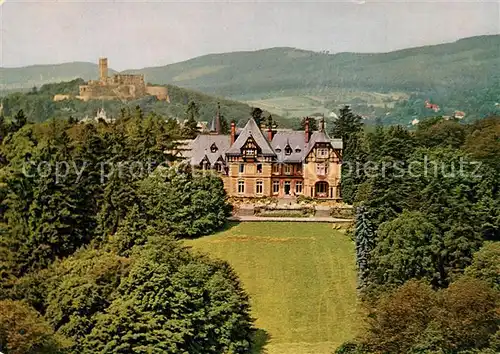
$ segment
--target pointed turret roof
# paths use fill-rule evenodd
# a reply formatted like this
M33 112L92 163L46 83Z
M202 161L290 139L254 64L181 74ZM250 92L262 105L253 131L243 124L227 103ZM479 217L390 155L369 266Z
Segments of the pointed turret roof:
M220 134L221 132L220 112L220 102L217 103L217 108L216 115L211 121L209 129L210 133Z

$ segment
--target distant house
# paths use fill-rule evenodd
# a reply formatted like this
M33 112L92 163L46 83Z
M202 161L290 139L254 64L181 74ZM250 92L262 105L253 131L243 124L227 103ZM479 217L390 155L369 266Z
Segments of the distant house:
M429 109L431 109L435 112L441 111L440 110L440 109L439 105L431 103L429 102L431 101L427 100L425 102L425 107Z
M222 177L226 191L230 196L241 197L288 197L302 195L317 198L340 199L340 182L342 158L342 139L330 139L324 129L324 118L320 123L319 131L309 131L309 119L306 120L305 130L301 131L283 130L279 131L273 128L261 129L251 117L243 129L237 131L235 124L231 123L231 131L229 135L220 135L220 127L219 114L211 125L210 134L199 134L189 145L189 152L184 154L194 168L217 171Z
M455 111L453 117L454 115L454 118L458 119L462 119L466 116L465 112L461 111Z

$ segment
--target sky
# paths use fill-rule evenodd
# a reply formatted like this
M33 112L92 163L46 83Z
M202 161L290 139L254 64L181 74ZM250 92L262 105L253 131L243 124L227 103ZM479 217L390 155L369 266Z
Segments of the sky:
M285 46L318 51L325 50L332 52L384 52L410 47L456 41L461 38L485 34L500 34L500 0L439 1L421 0L417 1L399 0L380 1L376 0L312 1L168 1L112 1L0 0L0 67L18 67L36 64L51 64L76 61L97 62L99 57L107 57L111 68L118 70L164 65L211 53L261 49L270 47Z

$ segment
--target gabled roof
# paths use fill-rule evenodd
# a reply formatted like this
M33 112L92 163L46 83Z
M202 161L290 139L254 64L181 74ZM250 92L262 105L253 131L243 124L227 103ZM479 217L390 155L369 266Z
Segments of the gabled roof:
M190 144L191 150L191 165L199 165L204 158L206 156L210 164L214 164L219 158L225 159L225 152L229 149L230 143L230 135L209 135L201 134L196 137ZM218 150L212 154L211 149L212 144L215 144Z
M317 143L329 143L335 149L342 149L342 139L330 139L326 133L327 132L321 131L314 131L310 138L307 150L305 154L304 155L304 159L308 155Z
M245 126L234 143L229 149L226 153L229 155L241 155L241 149L251 136L255 142L261 150L263 155L272 156L276 155L272 148L253 118L250 118Z

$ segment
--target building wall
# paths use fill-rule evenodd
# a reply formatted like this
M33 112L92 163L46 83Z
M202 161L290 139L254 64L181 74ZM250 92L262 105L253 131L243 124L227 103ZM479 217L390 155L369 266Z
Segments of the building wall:
M322 160L313 158L307 164L288 164L292 167L290 173L286 173L286 164L280 164L262 163L262 173L257 172L257 163L247 163L240 161L230 162L228 165L228 175L223 177L226 191L230 196L241 197L277 197L282 198L287 196L285 193L285 185L290 184L290 190L288 196L296 196L300 194L311 197L339 198L340 173L341 169L340 160L336 154L332 151L328 158ZM324 196L317 196L315 188L317 182L324 182L328 183L328 187ZM318 162L327 164L327 173L324 175L318 175L317 166ZM256 188L257 181L262 181L263 185L263 193L256 195ZM244 185L244 192L239 194L238 187L238 181L243 181ZM302 193L296 193L296 184L302 183ZM275 183L279 184L278 194L274 192L273 187ZM240 173L240 164L244 164L244 172ZM277 167L273 171L273 165Z
M158 86L147 86L146 89L147 94L154 96L159 100L166 100L164 101L170 102L169 96L168 94L168 90L166 87Z
M228 165L229 169L228 174L228 182L227 191L230 196L245 197L267 197L271 195L271 174L272 168L271 163L253 163L255 162L247 163L238 160L237 162L230 162ZM258 181L262 181L263 189L262 194L256 194L256 186ZM244 181L244 193L238 193L238 185L239 181ZM262 173L257 172L257 164L262 164ZM244 169L243 173L240 173L240 164L244 164Z
M314 148L306 159L306 163L304 166L304 195L311 197L318 197L316 194L316 184L319 182L326 182L328 186L326 193L326 198L339 198L339 194L341 166L339 152L332 149L328 150L328 156L324 158L318 157L318 149ZM325 174L317 173L324 170L317 165L322 165L326 167Z

